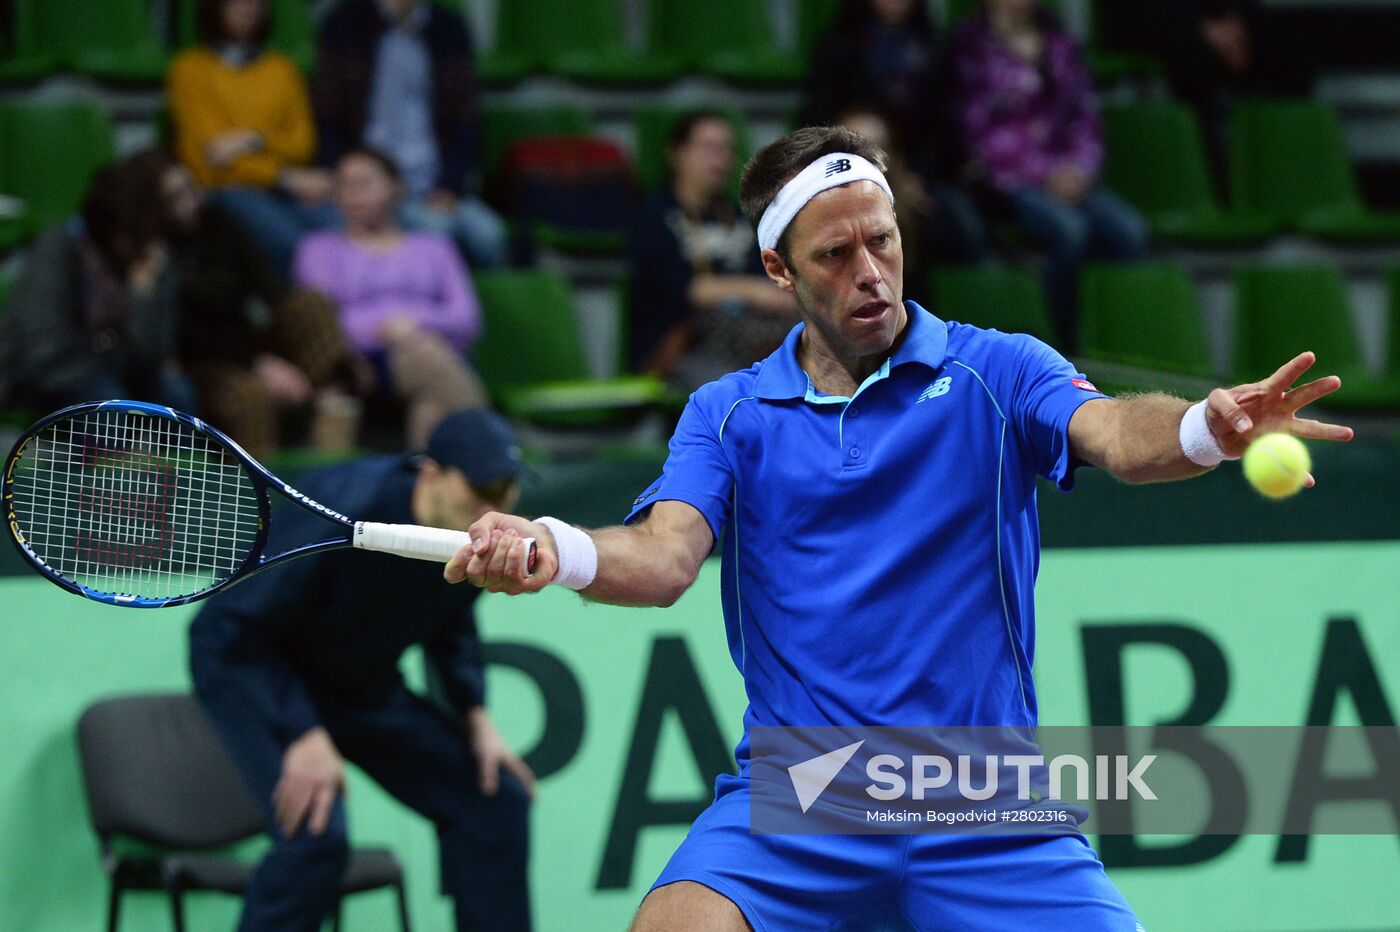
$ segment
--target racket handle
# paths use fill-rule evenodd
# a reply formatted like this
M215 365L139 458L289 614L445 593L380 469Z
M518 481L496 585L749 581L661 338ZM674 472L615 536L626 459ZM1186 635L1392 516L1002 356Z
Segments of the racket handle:
M408 558L442 563L446 563L462 548L472 543L467 532L413 525L366 522L356 522L353 537L354 548L389 553ZM526 538L529 548L526 559L529 572L533 572L535 561L535 546L533 538Z
M463 547L471 543L470 535L466 532L404 524L392 524L369 522L356 522L353 542L354 548L390 553L407 558L446 563Z

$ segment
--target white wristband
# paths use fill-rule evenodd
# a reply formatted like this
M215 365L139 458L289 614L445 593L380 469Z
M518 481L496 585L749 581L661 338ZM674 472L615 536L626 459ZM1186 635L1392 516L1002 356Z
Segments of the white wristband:
M1198 465L1205 467L1214 467L1224 460L1232 460L1240 458L1226 454L1209 428L1206 415L1207 401L1203 400L1192 406L1183 415L1180 425L1180 443L1183 451L1187 458Z
M547 516L538 518L535 522L548 528L554 539L559 566L550 584L564 586L577 591L585 588L593 582L597 568L597 548L590 535L586 532L558 519Z

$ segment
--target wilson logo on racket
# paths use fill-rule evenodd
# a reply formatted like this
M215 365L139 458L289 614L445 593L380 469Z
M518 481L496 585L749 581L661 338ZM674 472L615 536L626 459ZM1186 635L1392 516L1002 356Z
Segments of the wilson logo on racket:
M302 556L353 547L444 564L471 540L465 531L352 520L288 486L210 424L164 406L119 400L75 405L45 417L23 434L6 461L0 495L5 503L11 539L34 570L67 591L112 605L148 608L185 604L208 596L278 563ZM326 519L333 535L267 556L273 492ZM535 555L532 541L522 573L533 572Z

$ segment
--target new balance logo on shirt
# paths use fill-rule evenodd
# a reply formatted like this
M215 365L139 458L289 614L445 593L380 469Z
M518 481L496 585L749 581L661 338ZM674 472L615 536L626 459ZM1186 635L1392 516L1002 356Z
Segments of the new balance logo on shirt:
M919 396L915 404L921 403L927 400L938 397L945 394L949 391L952 379L951 376L945 376L936 380L927 387Z

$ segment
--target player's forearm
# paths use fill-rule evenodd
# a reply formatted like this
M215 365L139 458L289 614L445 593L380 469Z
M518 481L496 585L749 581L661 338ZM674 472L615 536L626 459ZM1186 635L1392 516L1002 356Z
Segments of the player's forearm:
M1150 483L1190 478L1208 471L1187 458L1182 449L1180 435L1182 417L1189 406L1189 402L1167 395L1154 393L1127 397L1118 400L1114 406L1117 428L1110 432L1104 452L1104 462L1098 463L1120 480L1131 483Z
M592 601L633 607L670 606L694 583L706 554L695 552L696 548L683 538L647 524L635 526L603 528L589 532L597 548L597 574L591 584L580 593Z

